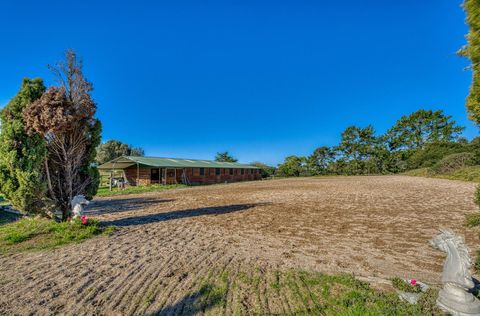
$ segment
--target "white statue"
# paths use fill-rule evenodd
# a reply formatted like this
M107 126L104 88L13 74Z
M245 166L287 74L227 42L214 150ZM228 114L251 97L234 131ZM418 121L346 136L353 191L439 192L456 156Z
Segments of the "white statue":
M448 230L441 230L441 233L431 241L432 246L447 253L447 257L444 263L442 278L443 287L440 291L437 301L438 306L447 312L453 315L480 315L480 302L473 294L469 292L475 286L469 271L471 264L468 247L465 244L463 237L459 236Z
M83 215L83 211L84 205L88 205L89 203L89 201L82 195L78 195L74 197L71 202L73 218L78 218L82 216Z

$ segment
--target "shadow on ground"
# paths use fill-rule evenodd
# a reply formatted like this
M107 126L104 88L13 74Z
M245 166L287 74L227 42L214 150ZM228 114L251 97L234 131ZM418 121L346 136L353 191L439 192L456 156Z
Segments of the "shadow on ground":
M204 313L213 307L224 303L226 296L226 292L222 289L212 284L204 284L199 290L184 297L175 304L165 306L160 310L156 312L147 314L150 315L195 315L200 313Z
M12 213L0 210L0 225L5 224L7 224L15 221L21 218L22 217L16 214L12 214Z
M84 213L88 215L93 215L112 214L142 209L146 207L162 203L172 202L175 199L164 199L146 198L130 198L124 199L102 200L98 200L91 202L91 204L86 207Z
M192 217L207 215L219 215L234 212L243 211L258 206L264 205L267 203L254 203L250 204L241 204L218 206L206 207L202 208L181 210L152 214L129 217L115 220L101 222L105 225L112 225L124 227L129 226L140 225L171 220Z

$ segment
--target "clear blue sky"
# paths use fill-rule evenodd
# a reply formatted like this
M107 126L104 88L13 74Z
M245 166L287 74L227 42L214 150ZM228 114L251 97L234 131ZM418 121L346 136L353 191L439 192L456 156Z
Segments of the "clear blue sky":
M0 107L5 105L17 91L23 77L43 77L48 85L54 83L46 65L60 59L65 48L73 48L84 58L84 73L95 86L94 97L98 105L98 117L103 121L103 140L117 139L145 149L147 155L211 159L217 151L227 150L244 162L258 160L273 164L280 163L286 155L309 155L317 146L337 144L341 131L350 125L374 125L378 133L382 133L401 116L421 108L442 109L467 128L464 134L467 138L475 137L479 131L467 118L464 102L471 79L471 73L463 69L468 63L454 54L464 43L467 30L460 0L346 1L43 1L0 1Z

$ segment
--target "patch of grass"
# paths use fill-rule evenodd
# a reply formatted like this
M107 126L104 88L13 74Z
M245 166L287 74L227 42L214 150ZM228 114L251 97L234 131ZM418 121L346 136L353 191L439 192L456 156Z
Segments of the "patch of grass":
M194 306L195 312L203 312L210 311L211 314L224 314L230 311L239 315L247 311L257 314L312 315L444 315L436 306L437 290L431 289L421 295L418 304L412 305L399 299L396 292L386 292L372 289L368 283L360 281L351 275L344 274L330 275L314 272L295 270L281 271L261 270L252 274L241 271L237 271L228 275L224 274L215 274L199 284L196 291L186 295L185 305ZM280 304L288 297L288 304ZM232 298L227 301L227 296Z
M0 226L0 253L15 253L30 250L35 250L48 249L75 242L79 242L97 235L104 234L110 234L115 229L112 227L101 227L98 221L90 219L88 224L84 225L78 220L70 222L57 222L46 219L23 218L14 222Z
M479 226L480 224L480 213L474 213L472 214L467 214L466 217L466 224L468 227L472 227Z
M110 192L108 187L100 187L97 192L97 196L101 197L110 196L130 194L134 194L150 192L154 192L167 190L183 188L187 188L189 186L182 184L163 185L153 184L155 185L141 186L134 186L128 187L123 190L117 188L113 188Z

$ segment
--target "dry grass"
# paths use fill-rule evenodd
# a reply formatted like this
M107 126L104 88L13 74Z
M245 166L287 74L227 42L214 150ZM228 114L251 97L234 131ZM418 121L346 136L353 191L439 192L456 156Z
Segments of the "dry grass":
M324 287L308 290L308 286L301 283L300 274L331 273L354 273L359 279L369 281L376 288L389 288L391 277L414 278L434 285L439 283L444 255L429 246L429 241L440 227L448 227L465 236L468 245L473 249L478 242L477 231L464 227L464 215L478 211L473 202L475 183L400 176L379 177L346 177L272 180L159 192L99 199L91 206L90 215L106 224L121 227L113 235L100 237L51 251L0 256L0 280L0 312L26 314L33 312L44 314L74 312L81 314L148 314L160 312L168 314L197 311L215 315L219 313L232 314L250 312L281 314L308 312L318 304ZM373 302L372 312L380 305L403 307L390 301L368 296L367 292L349 293L337 282L328 287L328 291L347 304ZM357 305L359 310L340 310L340 314L361 312L364 305ZM289 271L293 271L295 277L288 279ZM371 314L382 314L380 309Z

